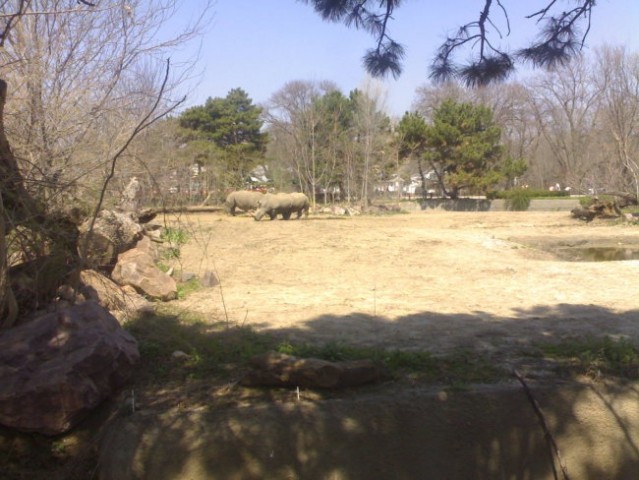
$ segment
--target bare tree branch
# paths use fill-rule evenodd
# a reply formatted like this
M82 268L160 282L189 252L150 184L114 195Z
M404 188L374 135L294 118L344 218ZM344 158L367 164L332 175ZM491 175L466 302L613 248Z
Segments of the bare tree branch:
M184 97L170 107L157 114L155 114L163 98L169 80L170 66L170 60L167 58L165 74L163 81L154 103L150 109L133 130L125 141L112 157L110 163L110 169L107 176L104 181L101 189L99 199L95 207L91 220L87 235L84 242L80 247L82 253L80 258L86 258L86 252L91 242L91 238L94 227L105 198L109 184L114 177L118 161L122 155L129 147L135 138L144 130L179 107L187 99Z

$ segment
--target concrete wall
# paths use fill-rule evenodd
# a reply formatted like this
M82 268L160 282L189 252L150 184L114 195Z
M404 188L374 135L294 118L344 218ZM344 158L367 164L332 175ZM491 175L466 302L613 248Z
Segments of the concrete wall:
M493 480L497 479L546 480L564 478L529 400L519 383L449 392L426 389L385 389L385 393L350 392L342 398L320 400L302 391L300 401L292 391L289 400L220 408L206 407L191 410L143 411L119 418L106 432L101 445L99 479L106 480L148 479L158 480L207 479L399 480L404 479ZM623 385L571 383L561 385L531 386L562 457L572 480L636 480L639 476L639 383Z
M463 198L458 200L442 199L428 199L417 202L401 202L400 207L406 211L431 210L462 211L507 211L505 200L499 199L494 200ZM578 198L569 198L565 199L532 199L529 206L528 211L570 211L575 208L580 206Z

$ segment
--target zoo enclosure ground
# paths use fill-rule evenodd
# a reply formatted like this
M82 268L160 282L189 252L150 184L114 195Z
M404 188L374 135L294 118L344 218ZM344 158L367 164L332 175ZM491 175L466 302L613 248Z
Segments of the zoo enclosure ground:
M561 261L552 252L560 247L609 246L639 247L639 227L608 222L580 223L564 212L476 212L458 213L431 211L389 216L334 217L312 216L307 220L255 222L250 216L229 217L222 214L198 214L180 217L175 226L188 232L190 240L181 249L182 269L201 274L209 269L215 271L222 285L197 291L170 306L180 311L197 313L206 321L242 325L289 341L448 353L456 351L479 352L505 365L520 366L522 352L538 342L560 342L604 334L639 339L636 275L639 261L587 263ZM101 422L97 415L70 436L53 440L49 446L41 439L9 435L1 443L9 448L7 459L23 458L17 465L25 474L9 478L86 478L95 472L94 452L76 454L75 446L91 445ZM200 404L215 406L284 402L292 399L290 391L246 391L228 387L228 379L213 378L182 381L177 368L178 379L155 381L146 378L133 385L143 408L181 409ZM391 398L402 398L402 384L392 386ZM161 327L151 319L142 327L151 332ZM304 392L305 398L320 401L316 393ZM359 391L338 394L355 400ZM33 440L33 449L20 447ZM78 476L68 475L69 465L76 472ZM43 453L34 463L34 451ZM201 342L209 341L205 335L199 335ZM159 352L170 357L171 350ZM170 321L172 328L183 328Z
M605 262L575 262L562 260L553 252L560 248L595 246L639 247L639 227L604 220L586 224L573 219L568 212L449 212L432 211L393 215L348 217L312 216L306 220L256 222L248 215L231 217L220 214L196 214L180 217L179 224L190 231L190 240L181 250L181 269L192 272L214 271L222 285L197 291L176 304L216 321L224 320L293 341L317 343L338 342L357 346L425 350L440 354L459 348L508 356L537 341L549 342L606 334L639 339L639 314L636 303L639 285L633 281L639 269L639 261Z

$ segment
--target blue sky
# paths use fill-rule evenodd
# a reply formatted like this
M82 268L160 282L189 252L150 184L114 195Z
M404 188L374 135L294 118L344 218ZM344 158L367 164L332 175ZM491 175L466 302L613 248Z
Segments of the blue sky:
M209 97L224 97L231 89L241 87L257 105L265 101L291 80L334 81L346 95L351 90L362 86L367 76L360 60L367 49L374 45L373 39L365 32L322 21L311 7L295 0L217 0L212 20L203 39L200 68L204 71L197 85L189 91L188 106L202 104ZM417 88L428 81L428 64L447 33L455 30L459 25L476 19L484 0L406 0L397 11L390 27L391 36L407 48L403 75L397 81L390 77L383 82L387 95L388 114L399 116L411 107ZM639 0L600 0L595 8L591 30L587 41L589 50L601 44L626 45L632 50L639 51ZM545 4L548 0L504 0L510 14L511 34L503 40L504 44L517 48L534 38L534 23L523 17ZM189 0L189 6L195 6L201 0ZM498 24L505 34L505 23Z

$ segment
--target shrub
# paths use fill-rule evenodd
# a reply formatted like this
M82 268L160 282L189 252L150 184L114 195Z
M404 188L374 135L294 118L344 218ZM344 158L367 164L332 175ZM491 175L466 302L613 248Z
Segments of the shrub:
M513 211L527 211L530 205L531 197L528 189L515 189L509 191L510 195L505 199L506 209Z
M519 188L507 190L493 192L493 198L502 199L507 199L518 195L522 191L526 192L526 194L530 199L537 198L552 198L569 197L571 192L563 191L553 191L541 189L533 189L529 188L525 189Z
M168 260L180 258L181 248L188 240L188 234L183 229L168 227L162 231L162 240L169 244L162 256Z

